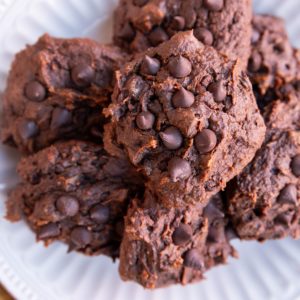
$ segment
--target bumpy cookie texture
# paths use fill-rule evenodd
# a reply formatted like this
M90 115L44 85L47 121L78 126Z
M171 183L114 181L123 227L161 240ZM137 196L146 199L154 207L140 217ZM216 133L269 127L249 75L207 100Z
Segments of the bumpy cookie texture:
M105 254L114 258L118 256L123 227L123 219L130 199L138 197L139 189L143 189L143 183L140 177L126 159L116 159L108 156L101 146L86 142L70 141L54 145L22 160L17 167L23 181L16 190L11 194L7 203L8 212L7 216L12 222L24 217L39 239L47 244L58 239L68 244L70 250L76 250L88 255Z
M207 45L212 46L222 53L234 59L240 58L242 62L246 62L250 54L250 48L252 5L251 0L187 0L183 1L179 0L121 0L118 8L116 12L114 31L114 39L117 44L134 52L140 52L146 50L152 46L156 46L165 41L178 32L194 29L194 34L200 41Z
M204 210L199 205L182 208L165 209L155 202L154 196L147 190L143 205L139 201L133 202L125 219L125 230L120 252L120 274L124 280L133 280L147 288L157 288L173 284L186 284L198 281L204 278L204 272L214 266L225 263L229 255L236 255L235 250L230 246L229 241L232 236L232 232L224 215L224 209L221 197L217 195L211 200L209 205Z
M248 65L248 71L260 108L262 108L273 100L275 100L278 96L278 90L282 85L292 81L299 77L299 51L295 50L290 43L289 40L284 21L281 19L273 16L263 15L257 15L253 17L252 50Z
M44 35L34 44L17 54L11 69L3 102L3 123L2 138L3 142L18 147L22 152L31 153L48 146L57 140L71 138L84 139L90 139L94 141L101 141L103 117L101 113L102 109L108 102L113 88L113 73L124 61L126 57L119 48L112 46L105 46L88 39L59 39Z
M151 49L116 72L116 84L113 96L113 102L105 112L112 117L113 125L107 127L112 142L105 143L106 150L113 155L118 155L116 148L123 149L133 164L143 171L149 179L149 188L156 193L158 197L166 206L183 205L187 203L202 202L205 206L208 199L221 189L251 161L264 139L265 127L254 98L251 85L246 75L240 69L238 62L228 60L216 52L214 48L205 46L195 38L191 31L175 35L170 40L156 48Z

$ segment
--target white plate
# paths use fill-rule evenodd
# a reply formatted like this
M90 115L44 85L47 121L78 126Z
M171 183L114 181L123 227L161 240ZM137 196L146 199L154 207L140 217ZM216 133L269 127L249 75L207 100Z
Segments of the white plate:
M289 240L268 242L263 245L253 242L235 242L240 254L240 260L231 260L228 266L217 268L207 273L207 281L186 287L174 287L151 292L144 290L136 284L120 282L117 270L117 264L113 264L107 257L88 258L74 253L66 255L66 246L58 243L46 249L40 244L36 244L33 235L23 223L10 224L1 217L5 213L4 204L7 189L14 185L17 179L14 169L17 156L15 152L8 148L0 146L0 280L17 299L31 300L35 299L50 300L128 300L158 300L162 299L209 300L293 300L300 299L300 242ZM110 41L111 32L112 12L118 0L0 0L0 92L4 90L7 73L14 54L28 43L33 43L44 31L56 36L68 37L88 36L104 42ZM296 46L300 46L300 0L256 0L254 10L284 16L287 20L287 25L291 38Z

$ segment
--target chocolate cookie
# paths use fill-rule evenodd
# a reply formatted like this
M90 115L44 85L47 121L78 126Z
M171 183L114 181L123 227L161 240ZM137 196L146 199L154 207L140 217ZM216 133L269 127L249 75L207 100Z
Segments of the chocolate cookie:
M116 72L116 84L113 96L113 102L105 112L112 117L113 124L106 128L106 135L110 136L111 142L105 142L106 150L113 155L118 155L118 148L125 151L131 162L149 178L148 186L166 206L183 206L187 203L201 202L205 205L210 197L225 187L226 183L241 171L251 160L264 139L265 127L254 98L251 85L246 74L242 71L238 62L225 59L214 48L205 46L195 38L191 31L174 35L170 40L156 48L151 49L123 67L120 71Z
M155 202L151 193L147 192L142 207L137 200L131 206L125 220L125 230L120 252L120 272L122 279L135 281L147 288L157 288L173 284L186 284L201 280L205 271L214 266L225 263L229 255L236 256L236 252L229 243L232 232L224 215L223 199L217 194L204 209L200 205L177 208L165 209Z
M32 156L22 159L18 166L18 171L22 179L22 183L18 187L10 196L7 204L8 212L7 216L9 220L16 221L23 216L35 233L38 239L48 244L53 241L59 240L68 244L70 250L76 250L88 255L105 254L114 258L118 256L123 227L123 220L130 199L138 196L143 187L142 179L125 159L116 159L108 156L102 147L88 142L69 141L60 143L40 151Z
M183 1L179 0L121 0L115 15L114 35L114 39L117 44L134 52L140 52L146 50L152 46L156 46L165 41L178 32L193 29L196 37L202 42L207 45L215 47L217 50L233 59L239 58L243 63L248 60L250 53L251 21L252 15L252 0L187 0Z
M48 146L57 140L73 138L80 139L90 139L94 141L100 140L104 116L101 115L102 108L108 103L113 87L113 73L125 60L126 56L119 48L112 46L105 46L88 39L59 39L44 35L34 44L17 54L11 69L3 102L3 122L2 139L4 143L18 147L22 152L31 153Z

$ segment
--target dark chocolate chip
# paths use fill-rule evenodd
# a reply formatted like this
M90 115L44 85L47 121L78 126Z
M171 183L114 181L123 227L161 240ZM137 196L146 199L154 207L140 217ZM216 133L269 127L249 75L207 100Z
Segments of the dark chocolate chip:
M28 83L25 88L25 95L29 100L39 102L45 100L46 96L46 90L44 86L40 83L37 81L33 81L29 83Z
M196 135L196 136L194 140L196 148L200 154L204 154L210 152L216 147L217 143L217 139L216 135L212 130L208 129L205 129Z
M140 128L142 130L147 130L152 129L153 126L155 121L155 116L150 112L142 112L138 114L136 118L136 123L139 129Z
M288 184L282 189L277 199L279 203L284 204L290 204L297 205L297 188L296 186L292 184Z
M141 64L141 66L140 70L141 74L146 75L156 75L158 72L160 68L160 62L158 59L154 58L152 58L146 55L143 60Z
M160 132L159 135L165 147L171 150L175 150L179 148L182 144L183 140L183 138L179 130L175 127L172 126L168 128L163 132Z
M261 56L258 52L254 51L251 56L248 63L248 67L249 71L254 72L256 72L260 69L262 61L262 57Z
M152 46L157 46L162 43L168 40L169 38L168 34L160 27L156 27L155 29L151 31L148 37L149 40Z
M185 244L191 240L193 232L192 233L192 229L190 225L181 223L175 230L173 233L172 238L173 241L175 245L181 245Z
M290 225L292 221L294 214L294 212L286 211L286 212L279 214L274 220L275 223L277 223L285 225Z
M96 222L100 224L104 224L108 222L110 217L110 211L109 207L104 206L99 204L91 208L90 212L89 212L91 219L92 219Z
M70 124L72 121L72 116L71 112L65 109L57 107L57 108L54 109L52 113L51 125L50 126L52 130L54 130Z
M172 99L173 106L177 108L188 108L192 106L195 100L195 98L194 94L182 87L181 86L180 90L175 93Z
M121 29L118 35L118 36L127 41L131 41L133 40L135 36L135 32L132 26L128 23L126 23Z
M300 155L298 155L294 157L291 162L291 169L294 175L298 177L300 176Z
M140 7L146 5L147 4L149 0L133 0L133 4Z
M212 45L214 40L213 35L208 29L204 28L198 28L194 30L194 33L195 37L205 45L211 46Z
M35 122L34 121L26 120L21 121L18 126L18 131L22 139L25 141L35 136L39 133L39 129Z
M180 55L181 56L176 57L172 57L169 61L168 65L168 69L171 75L176 78L182 78L187 76L191 73L192 69L192 66L190 61L186 58Z
M176 182L180 180L184 180L188 178L191 174L192 172L190 164L185 160L181 158L177 157L174 157L169 161L168 166L168 171L172 180L172 181Z
M205 7L209 10L214 11L219 11L223 8L224 4L224 0L203 0L203 3Z
M41 227L40 228L37 235L38 239L47 239L55 237L59 235L60 234L60 230L57 224L55 223L50 223Z
M223 80L219 80L219 81L212 83L208 86L208 91L211 92L213 96L215 101L217 102L221 102L225 100L227 93L226 89L224 85L224 81Z
M205 207L204 211L204 215L209 221L209 223L213 222L216 219L220 219L224 218L224 213L212 202L211 202Z
M187 267L199 270L203 270L204 268L204 264L203 257L199 254L198 250L194 248L186 252L185 256L184 257L184 265Z
M172 20L170 25L171 29L178 31L183 30L185 26L185 19L181 16L175 16Z
M212 225L214 226L210 226L208 234L207 239L209 242L216 243L221 241L225 238L224 233L223 227L221 228L218 226L216 226Z
M71 72L71 76L73 81L77 86L81 88L89 86L93 81L95 76L95 72L93 68L90 65L86 64L79 64L79 65L74 67Z
M92 234L90 231L83 227L75 227L71 232L70 237L71 241L75 247L79 249L84 247L91 243L92 239Z
M74 197L70 196L60 196L56 201L56 207L60 213L62 213L64 216L71 217L75 216L78 213L79 209L79 204L78 200Z

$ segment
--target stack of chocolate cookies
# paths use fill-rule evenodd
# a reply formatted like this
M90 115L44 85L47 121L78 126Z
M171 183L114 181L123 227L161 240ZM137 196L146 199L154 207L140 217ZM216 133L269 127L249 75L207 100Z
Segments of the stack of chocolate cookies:
M300 236L300 53L291 46L282 20L271 16L253 16L251 0L121 0L115 14L114 45L103 45L89 39L58 39L45 34L34 44L17 54L8 78L7 88L3 98L2 142L19 149L23 156L18 166L21 182L10 194L7 203L7 218L12 221L25 220L36 234L38 240L47 244L58 240L67 244L70 251L78 251L88 255L104 254L119 260L121 278L131 280L151 289L173 284L186 284L201 280L208 269L227 262L228 256L238 256L230 241L235 238L261 241L289 236L296 238Z

